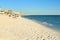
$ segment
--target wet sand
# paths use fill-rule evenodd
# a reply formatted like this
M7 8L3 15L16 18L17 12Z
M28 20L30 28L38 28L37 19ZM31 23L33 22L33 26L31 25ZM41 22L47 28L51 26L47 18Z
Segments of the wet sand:
M20 17L16 18L10 17L7 15L0 15L0 40L60 40L59 36L60 38L60 36L59 32L56 31L41 24L37 23L34 21Z

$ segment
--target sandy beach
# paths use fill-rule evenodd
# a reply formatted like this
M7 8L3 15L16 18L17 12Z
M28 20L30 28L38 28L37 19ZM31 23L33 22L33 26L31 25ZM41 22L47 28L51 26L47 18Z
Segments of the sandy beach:
M59 36L60 37L59 31L58 33L57 31L47 27L34 21L24 18L20 17L16 18L10 17L7 15L0 15L0 40L60 40Z

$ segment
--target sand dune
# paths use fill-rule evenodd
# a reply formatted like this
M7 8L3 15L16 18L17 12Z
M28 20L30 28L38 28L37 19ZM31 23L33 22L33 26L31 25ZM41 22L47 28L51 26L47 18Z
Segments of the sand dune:
M8 15L0 15L0 40L60 40L59 36L60 38L60 36L59 32L56 31L52 29L48 28L41 24L39 24L31 20L20 17L16 18L8 17Z

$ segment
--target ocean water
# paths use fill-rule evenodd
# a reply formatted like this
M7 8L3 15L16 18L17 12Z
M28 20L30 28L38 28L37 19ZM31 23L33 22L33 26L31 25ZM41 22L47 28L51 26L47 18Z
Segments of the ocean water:
M60 30L60 15L31 15L29 16L24 16L22 17L27 18L31 20L34 20L50 28L57 29L55 30Z

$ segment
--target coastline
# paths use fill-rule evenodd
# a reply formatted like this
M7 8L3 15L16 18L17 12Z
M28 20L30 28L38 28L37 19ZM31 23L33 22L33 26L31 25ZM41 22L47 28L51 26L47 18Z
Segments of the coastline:
M42 37L45 39L47 39L46 37L49 35L52 35L52 37L56 37L57 40L60 40L58 39L59 33L57 31L54 30L44 26L45 26L34 21L27 19L26 18L18 17L18 18L12 18L12 17L9 17L5 15L0 15L0 33L2 33L2 34L0 34L1 36L0 36L0 39L2 39L2 40L14 40L14 39L17 39L17 40L26 40L29 39L30 40L30 39L33 39L35 37L36 38L38 35L43 35ZM52 40L54 40L53 38ZM39 37L41 37L39 36ZM33 37L32 36L33 36ZM31 37L32 37L32 38Z

